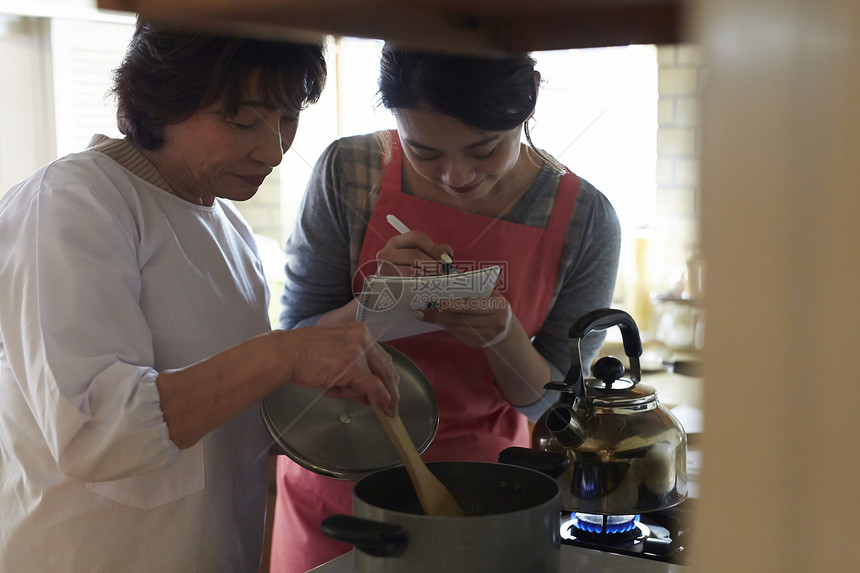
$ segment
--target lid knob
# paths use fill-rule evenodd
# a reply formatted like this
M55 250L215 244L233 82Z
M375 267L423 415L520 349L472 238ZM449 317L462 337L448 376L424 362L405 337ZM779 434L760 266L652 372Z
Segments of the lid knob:
M598 379L602 380L606 388L611 388L613 383L624 375L625 368L622 362L616 358L611 356L607 356L598 360L593 367L593 373Z

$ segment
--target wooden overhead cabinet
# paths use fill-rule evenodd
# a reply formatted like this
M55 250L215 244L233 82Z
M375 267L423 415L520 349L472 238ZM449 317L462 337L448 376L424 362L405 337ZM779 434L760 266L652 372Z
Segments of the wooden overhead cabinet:
M97 0L100 8L138 13L147 18L168 19L179 24L230 30L247 34L298 40L326 34L382 39L405 47L479 54L638 44L666 44L684 42L684 0L147 0Z

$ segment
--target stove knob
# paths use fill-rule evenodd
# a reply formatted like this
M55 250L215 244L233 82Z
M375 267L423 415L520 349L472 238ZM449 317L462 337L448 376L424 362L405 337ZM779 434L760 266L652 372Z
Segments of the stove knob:
M644 552L654 554L652 555L665 556L671 554L674 548L672 538L665 538L649 537L644 540Z

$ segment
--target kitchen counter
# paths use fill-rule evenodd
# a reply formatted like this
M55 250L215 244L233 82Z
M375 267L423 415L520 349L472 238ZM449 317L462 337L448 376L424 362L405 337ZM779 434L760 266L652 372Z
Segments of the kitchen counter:
M670 409L685 406L701 410L703 403L703 378L665 372L643 372L641 382L651 385L656 389L658 398L663 405ZM701 431L684 427L688 431Z
M687 433L700 433L702 429L701 413L703 408L704 380L701 376L703 358L700 351L672 349L657 340L647 340L642 342L643 352L640 358L641 370L641 382L654 386L660 403L671 410L678 417ZM629 360L626 356L619 330L615 329L607 331L607 336L597 357L612 356L619 358L625 367L629 368ZM699 364L694 372L696 376L674 372L671 366L664 366L675 361ZM629 370L624 376L629 376Z
M701 437L704 429L703 404L703 392L704 380L700 378L665 372L645 372L642 377L642 382L652 385L657 391L658 400L671 411L684 429L688 439L687 448L687 466L688 496L695 498L699 497L698 479L702 464Z
M690 571L689 567L647 559L627 556L566 545L561 546L561 573L574 573L584 571L606 573L685 573ZM354 573L353 554L350 552L312 570L313 573Z

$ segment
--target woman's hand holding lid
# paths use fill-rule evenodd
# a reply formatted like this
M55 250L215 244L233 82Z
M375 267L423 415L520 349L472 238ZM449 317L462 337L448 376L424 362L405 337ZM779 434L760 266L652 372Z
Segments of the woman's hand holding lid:
M157 378L161 407L171 440L180 448L187 448L240 411L266 396L281 384L290 383L307 388L324 388L327 395L340 398L355 398L378 407L390 415L397 413L399 375L389 354L375 342L365 326L357 321L334 326L272 331L248 340L186 368L162 371Z
M357 322L351 322L340 325L325 327L321 326L285 331L287 337L285 350L292 358L292 376L289 382L304 388L323 388L327 396L338 398L355 398L378 407L390 415L397 413L399 375L389 354L371 336L365 325Z

